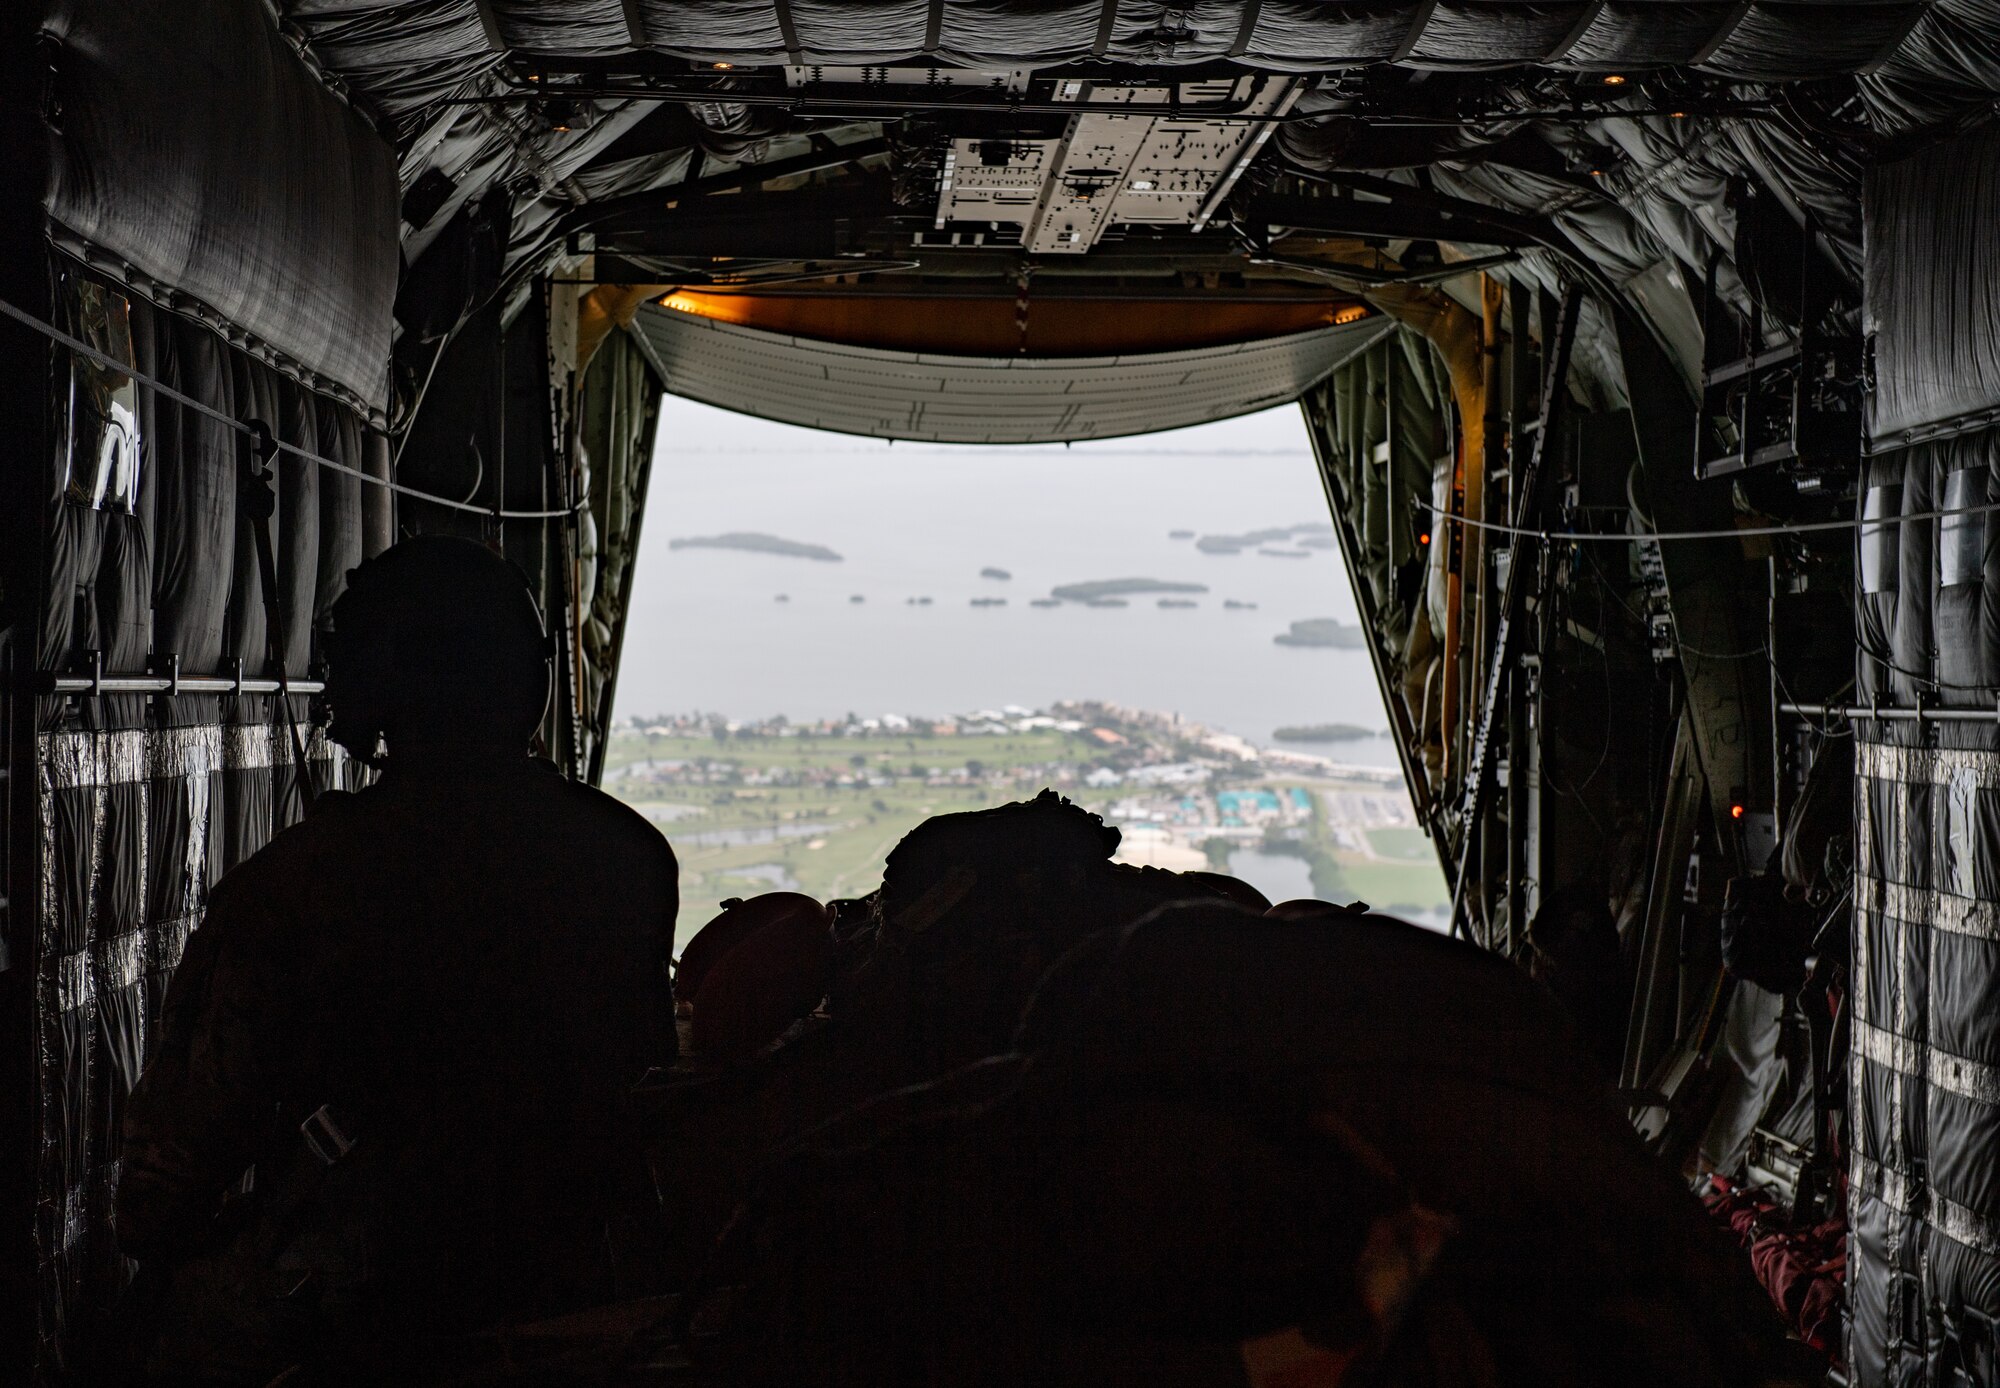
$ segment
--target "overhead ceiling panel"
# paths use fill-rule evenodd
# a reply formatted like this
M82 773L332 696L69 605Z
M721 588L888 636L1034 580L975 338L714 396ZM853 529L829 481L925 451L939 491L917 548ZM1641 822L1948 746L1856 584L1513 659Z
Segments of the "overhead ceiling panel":
M397 175L394 153L349 106L328 92L277 31L258 0L207 0L183 6L103 5L67 0L48 6L48 177L43 203L54 243L125 286L203 321L283 373L373 413L386 408L393 304L397 286ZM227 99L192 99L192 76ZM160 55L185 51L186 72Z
M760 330L649 305L633 324L673 393L720 407L785 423L871 437L976 444L1040 443L1108 438L1169 429L1226 418L1291 401L1344 360L1393 328L1384 317L1213 348L1094 357L962 356L862 348Z
M1045 66L1094 57L1155 67L1232 60L1269 70L1295 71L1370 62L1450 69L1610 64L1625 69L1691 64L1722 70L1779 63L1824 74L1865 68L1898 46L1900 32L1883 33L1872 50L1856 55L1840 15L1899 9L1904 30L1930 6L1918 0L1608 0L1391 0L1369 5L1235 0L1192 6L1135 0L798 0L429 0L418 6L373 0L287 0L282 9L316 41L392 46L418 27L429 37L449 29L471 55L490 56L495 45L549 55L598 57L644 49L712 63L872 66L920 63L928 56L967 66Z

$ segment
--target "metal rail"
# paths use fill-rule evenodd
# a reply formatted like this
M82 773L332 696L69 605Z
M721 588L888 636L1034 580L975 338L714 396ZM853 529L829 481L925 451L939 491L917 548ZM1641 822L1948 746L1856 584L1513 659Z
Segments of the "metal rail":
M39 680L39 692L45 695L80 695L92 697L117 694L188 695L255 695L280 693L280 683L275 679L223 676L110 675L100 677L45 675ZM315 695L325 692L325 682L312 680L291 680L288 692L293 695Z
M1842 717L1852 721L1993 723L2000 724L2000 704L1986 709L1906 707L1886 707L1874 705L1845 706L1808 703L1780 703L1777 708L1780 714L1811 718Z

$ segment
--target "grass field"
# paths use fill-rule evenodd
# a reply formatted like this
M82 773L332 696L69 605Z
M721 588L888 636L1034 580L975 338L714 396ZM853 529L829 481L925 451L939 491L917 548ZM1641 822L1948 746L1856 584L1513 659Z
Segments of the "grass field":
M659 823L680 857L682 900L676 948L715 913L721 900L781 888L803 891L822 900L865 894L879 885L887 853L905 833L932 815L978 809L1028 797L1049 785L1099 814L1123 791L1085 790L1080 779L1110 756L1081 737L1054 730L1000 735L747 738L620 733L607 751L605 788ZM1370 830L1378 854L1417 860L1408 864L1371 862L1356 855L1336 855L1347 892L1379 906L1393 902L1429 906L1443 899L1443 886L1427 841L1416 830ZM1315 815L1311 834L1323 838L1323 817Z
M1386 827L1368 829L1365 834L1378 855L1384 858L1416 862L1435 863L1435 852L1430 838L1419 829L1400 827Z
M1395 907L1427 909L1448 905L1450 896L1444 889L1443 874L1433 859L1425 864L1394 864L1348 861L1341 864L1344 881L1357 898L1368 902L1372 907L1388 911Z

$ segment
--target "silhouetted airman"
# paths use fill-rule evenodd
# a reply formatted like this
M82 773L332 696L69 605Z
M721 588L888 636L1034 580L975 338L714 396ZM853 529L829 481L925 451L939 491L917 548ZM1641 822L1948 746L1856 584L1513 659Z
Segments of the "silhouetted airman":
M474 543L428 536L403 542L350 573L329 644L333 737L381 769L379 782L355 794L331 793L218 884L167 995L160 1048L130 1100L117 1218L121 1243L164 1284L151 1369L262 1383L292 1363L336 1363L347 1380L394 1378L400 1345L627 1297L643 1288L645 1180L626 1100L631 1085L675 1055L671 986L666 973L678 869L667 843L643 818L528 754L549 693L548 643L524 575Z

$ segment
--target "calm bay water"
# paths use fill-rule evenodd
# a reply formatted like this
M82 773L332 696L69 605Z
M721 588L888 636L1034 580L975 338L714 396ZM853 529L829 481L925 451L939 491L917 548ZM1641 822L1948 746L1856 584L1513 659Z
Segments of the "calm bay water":
M1033 708L1062 699L1097 699L1178 713L1265 744L1277 725L1346 722L1379 729L1387 722L1365 652L1279 647L1271 639L1297 619L1356 616L1338 552L1314 551L1306 558L1203 554L1168 532L1229 533L1326 521L1326 503L1295 408L1146 438L1050 448L964 448L876 443L752 420L670 397L665 401L618 696L622 716L707 710L746 720L780 713L795 720L891 712L934 716L1013 704ZM1155 597L1134 597L1126 608L1030 607L1055 585L1128 576L1207 584L1193 608L1161 609ZM713 549L669 549L670 539L748 530L830 547L845 556L840 563ZM1386 739L1308 748L1357 764L1394 765ZM979 576L987 566L1011 572L1005 583ZM1225 610L1224 599L1256 604L1255 610ZM973 608L972 599L999 597L1008 604Z

